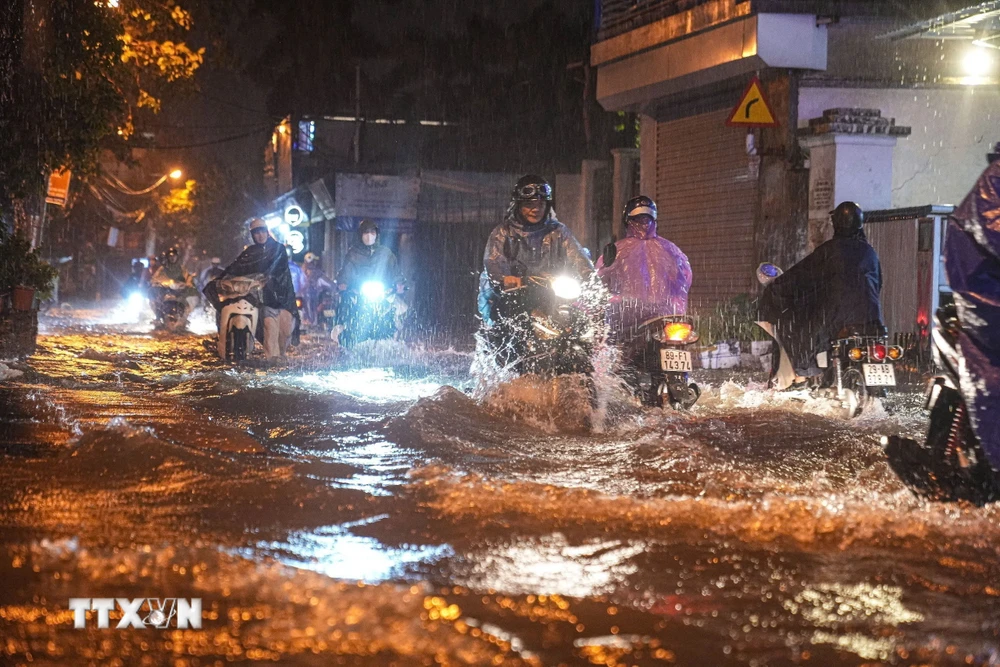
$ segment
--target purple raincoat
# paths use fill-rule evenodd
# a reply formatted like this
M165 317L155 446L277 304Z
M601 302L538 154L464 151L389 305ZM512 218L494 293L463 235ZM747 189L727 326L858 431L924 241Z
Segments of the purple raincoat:
M946 269L950 285L954 292L962 329L958 339L964 368L960 378L960 390L969 409L971 422L993 468L1000 471L1000 161L995 161L982 175L976 185L949 220L945 252Z
M688 296L692 281L692 273L688 257L673 243L658 236L655 221L645 228L635 223L628 224L625 238L615 243L618 252L610 266L604 266L603 255L597 262L598 273L613 295L610 317L612 330L619 335L634 331L642 322L655 317L667 315L681 315L686 313Z

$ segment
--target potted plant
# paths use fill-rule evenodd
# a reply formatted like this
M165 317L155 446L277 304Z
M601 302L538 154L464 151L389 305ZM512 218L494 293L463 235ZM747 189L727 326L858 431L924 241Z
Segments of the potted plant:
M31 310L35 295L44 300L51 296L54 282L58 271L40 259L36 250L32 249L29 241L19 234L10 235L5 232L0 237L0 294L10 294L12 305L15 310Z

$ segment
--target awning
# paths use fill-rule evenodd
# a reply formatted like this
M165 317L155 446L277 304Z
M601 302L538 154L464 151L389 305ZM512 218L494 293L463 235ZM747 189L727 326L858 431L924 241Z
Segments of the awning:
M1000 0L990 0L955 11L893 31L881 36L890 39L922 38L931 39L948 39L969 40L978 45L1000 49Z

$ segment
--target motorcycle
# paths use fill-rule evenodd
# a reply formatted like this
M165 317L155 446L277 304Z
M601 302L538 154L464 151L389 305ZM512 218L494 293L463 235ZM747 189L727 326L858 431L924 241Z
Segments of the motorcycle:
M960 324L954 303L942 306L936 315L939 326L932 331L935 360L942 372L929 382L926 405L931 414L925 443L898 436L883 437L882 442L890 467L915 494L936 501L967 501L980 506L1000 499L1000 474L993 468L970 423L968 409L959 389L959 376L962 365L957 343Z
M190 307L187 301L187 294L190 290L190 286L185 283L170 279L153 281L152 285L154 300L155 328L164 329L172 333L186 329Z
M403 309L395 286L387 286L379 280L371 280L362 284L359 290L347 290L342 294L339 309L339 326L333 329L332 336L337 336L341 345L350 348L362 342L373 340L387 340L396 337L398 311Z
M572 277L533 276L525 278L507 277L494 305L494 325L487 330L487 338L501 366L520 373L553 376L580 373L590 375L593 371L592 358L597 330L594 314L588 312L579 301L583 291L583 283Z
M661 316L639 324L640 336L626 346L625 354L630 362L624 373L640 393L640 398L645 405L661 407L666 403L675 409L691 409L700 397L700 389L697 384L690 382L690 373L693 369L691 348L700 338L694 327L693 318L686 316Z
M826 350L819 352L816 357L816 366L824 372L809 379L807 387L814 396L839 400L846 410L849 418L857 417L873 399L885 397L887 389L897 386L894 363L903 357L903 348L889 344L887 329L880 323L864 323L846 327L837 333ZM770 383L772 387L782 389L792 386L795 373L787 354L776 337L774 323L758 321L759 326L774 339L774 354ZM758 280L765 286L782 274L781 269L771 264L763 264L757 269Z
M258 324L260 306L262 302L261 291L267 281L267 277L261 274L246 276L225 278L214 281L220 310L218 349L219 358L224 360L243 361L252 353Z
M328 332L332 330L336 319L336 303L334 291L328 288L323 288L318 295L316 307L316 325L322 332Z

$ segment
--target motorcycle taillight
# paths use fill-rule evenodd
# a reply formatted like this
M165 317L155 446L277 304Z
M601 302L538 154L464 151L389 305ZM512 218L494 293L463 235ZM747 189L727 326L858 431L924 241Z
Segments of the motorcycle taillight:
M880 344L876 344L871 347L871 352L870 354L871 358L877 361L882 361L886 358L887 354L887 349L885 345Z

